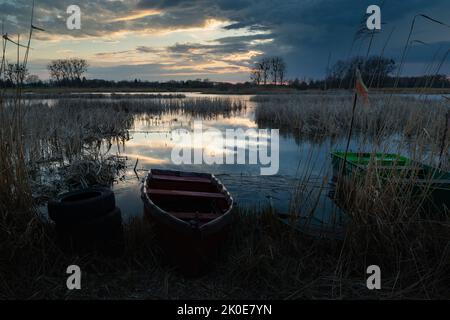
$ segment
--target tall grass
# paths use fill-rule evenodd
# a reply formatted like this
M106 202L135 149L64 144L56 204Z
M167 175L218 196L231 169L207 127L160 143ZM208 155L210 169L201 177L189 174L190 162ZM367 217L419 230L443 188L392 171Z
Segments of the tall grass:
M393 173L388 179L380 181L380 169L375 165L369 168L365 176L361 177L353 177L347 182L341 176L337 199L344 207L350 218L344 243L336 269L336 274L343 278L357 268L363 268L362 261L366 261L367 265L374 264L380 266L383 271L383 287L389 289L393 295L402 298L410 294L430 299L438 296L449 283L447 273L450 267L450 252L449 248L450 240L450 217L448 208L429 207L429 189L425 188L419 191L415 188L416 179L412 176L406 177L404 173Z
M23 141L27 163L40 162L50 159L72 158L74 155L81 154L84 148L100 143L105 140L112 140L125 141L129 139L129 130L133 128L136 117L155 117L169 113L200 117L230 116L247 108L244 102L229 99L207 98L171 99L131 99L105 100L75 99L68 99L58 100L54 103L42 102L27 102L25 112L21 115L26 125L23 129Z
M42 262L45 258L47 249L44 245L44 240L47 236L44 231L44 225L38 220L32 198L32 192L29 182L29 174L26 162L26 151L24 145L24 112L22 94L22 78L18 70L16 87L14 96L6 99L4 87L1 89L0 98L0 238L0 286L3 296L9 294L14 297L14 288L12 284L28 273L34 276L40 271L35 268L46 268ZM17 51L16 65L27 66L28 58L33 29L31 21L28 44L24 46L20 44L20 36L16 43L7 35L3 35L2 42L2 61L0 69L0 77L4 77L6 58L8 49L12 47L12 51ZM38 259L42 263L33 263ZM24 51L22 59L20 50ZM26 281L31 279L21 279Z
M405 298L424 298L449 297L444 288L449 285L448 271L450 267L450 208L430 206L431 177L424 177L425 182L422 189L416 189L418 171L393 171L384 179L379 178L384 169L375 163L369 166L367 172L349 177L337 176L337 183L330 194L335 203L345 211L344 232L339 235L342 240L333 251L336 255L317 261L317 268L323 270L316 279L316 287L324 273L329 277L327 297L338 298L358 297ZM386 152L394 147L399 154L408 149L412 158L438 165L439 151L444 144L444 155L448 158L449 137L443 142L447 107L446 102L420 100L414 97L394 96L378 96L371 97L370 106L358 105L355 123L356 133L353 138L353 151ZM255 117L258 125L279 128L285 133L311 140L320 140L332 138L344 138L349 129L351 110L351 97L344 95L294 95L290 96L259 96L252 99L257 103ZM305 233L314 228L311 219L321 210L315 205L329 192L323 184L313 180L311 173L313 168L317 169L317 156L311 151L296 185L289 216L285 217L295 230ZM363 280L357 280L365 271L368 265L380 265L382 272L382 291L372 295L368 291ZM316 231L316 235L326 235L327 229L333 229L332 225ZM321 171L325 179L330 179L332 173L322 167ZM331 141L329 152L340 148ZM323 248L310 253L315 256L323 254ZM447 161L443 169L449 169ZM328 264L331 260L334 269Z
M23 101L21 97L22 84L23 78L18 67L16 77L17 81L14 98L6 101L4 88L1 89L0 96L0 193L0 206L2 227L6 230L11 227L26 228L28 223L31 219L31 191L28 182L28 174L26 164L24 145L23 140L24 136L23 131L24 126L23 115ZM10 36L6 35L2 35L2 54L0 70L0 78L5 78L5 71L7 51L8 46L13 46L17 51L17 57L16 66L22 66L26 69L32 33L32 27L30 27L30 36L27 47L21 45L19 35L17 42L12 41ZM25 49L23 61L21 61L20 50L23 46ZM15 224L16 220L22 224Z
M262 126L268 125L280 129L286 133L317 138L322 137L344 137L348 132L351 116L352 96L344 94L335 95L293 95L254 97L253 99L257 104L255 115L257 123ZM376 95L370 98L370 105L359 105L356 110L354 126L355 131L379 140L399 133L403 139L421 140L422 144L429 144L437 148L442 139L445 125L446 113L448 109L445 101L433 100L425 100L404 96L392 96L391 104L387 106L388 98L384 95Z

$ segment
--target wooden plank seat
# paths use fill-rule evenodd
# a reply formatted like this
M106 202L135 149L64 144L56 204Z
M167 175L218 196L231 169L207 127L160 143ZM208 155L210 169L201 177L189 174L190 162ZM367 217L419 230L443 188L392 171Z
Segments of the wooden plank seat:
M413 181L417 184L443 184L447 185L448 188L450 188L450 180L440 179L414 179L411 181Z
M151 178L157 181L169 181L178 182L203 183L207 184L211 183L211 180L207 178L199 177L191 176L193 177L185 176L179 176L163 175L153 174Z
M379 169L383 170L385 169L394 170L405 170L418 171L423 170L423 169L419 167L409 166L397 166L394 165L390 166L374 166L375 169Z
M178 197L189 197L196 198L217 199L226 199L225 195L221 193L199 192L180 190L175 190L155 189L149 189L148 192L149 195L161 196Z

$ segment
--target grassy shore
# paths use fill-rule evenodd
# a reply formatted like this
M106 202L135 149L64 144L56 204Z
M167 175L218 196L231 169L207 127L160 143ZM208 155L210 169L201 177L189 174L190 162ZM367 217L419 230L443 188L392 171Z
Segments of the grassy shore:
M351 228L343 241L311 238L280 222L269 212L236 211L231 233L222 250L214 270L201 278L186 278L164 263L163 255L155 243L152 225L137 217L125 225L126 248L123 256L114 260L97 256L67 256L60 252L54 242L53 226L33 221L21 242L17 243L17 235L2 238L1 252L2 266L0 276L0 298L5 299L158 299L376 299L382 298L397 299L449 299L448 288L450 284L448 273L450 253L448 246L450 225L443 224L429 225L430 231L439 232L442 241L438 251L434 243L423 243L416 233L402 235L410 244L398 255L398 242L383 248L383 232L369 226L363 229ZM376 262L382 269L382 290L372 291L366 288L366 267ZM66 287L66 267L74 263L82 268L82 290L68 291Z

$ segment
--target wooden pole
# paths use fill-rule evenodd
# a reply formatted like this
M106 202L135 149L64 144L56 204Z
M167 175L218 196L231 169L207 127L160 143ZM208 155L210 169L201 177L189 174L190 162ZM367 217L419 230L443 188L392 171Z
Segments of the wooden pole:
M356 91L354 94L354 97L352 111L351 121L349 130L348 135L344 157L344 162L342 166L341 167L340 177L342 177L344 173L345 168L347 159L347 154L349 150L350 143L353 129L354 123L355 113L357 102L357 98L358 96Z

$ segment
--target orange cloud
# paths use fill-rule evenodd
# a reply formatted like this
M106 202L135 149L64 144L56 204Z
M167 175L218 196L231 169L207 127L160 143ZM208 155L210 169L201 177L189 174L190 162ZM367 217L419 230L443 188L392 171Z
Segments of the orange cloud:
M162 13L162 11L153 9L149 9L147 10L135 11L128 15L118 18L110 20L110 22L114 22L129 21L135 20L149 16L156 15L158 15Z

